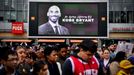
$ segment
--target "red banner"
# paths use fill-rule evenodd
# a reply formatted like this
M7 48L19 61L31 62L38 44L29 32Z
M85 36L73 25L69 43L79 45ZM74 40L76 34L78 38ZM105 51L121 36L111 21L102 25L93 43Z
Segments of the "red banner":
M24 23L22 22L13 22L12 25L12 33L16 34L20 34L24 33Z

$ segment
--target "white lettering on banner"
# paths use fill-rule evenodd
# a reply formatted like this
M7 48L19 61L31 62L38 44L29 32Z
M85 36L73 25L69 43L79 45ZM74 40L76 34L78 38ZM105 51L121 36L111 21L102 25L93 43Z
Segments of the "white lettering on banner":
M69 16L69 18L76 18L76 16Z
M22 34L24 32L23 27L24 23L22 22L13 22L12 25L12 33L17 34Z
M88 69L90 70L85 70L84 73L84 75L97 75L98 74L97 70L93 69ZM80 73L78 74L80 75Z
M93 22L95 20L93 19L76 19L76 22Z
M82 75L81 71L79 74L80 75Z
M63 22L74 22L74 19L62 19Z
M13 30L22 30L22 26L13 26Z
M91 16L90 15L84 16L66 16L68 15L64 16L64 19L63 17L62 22L68 22L77 23L75 24L79 23L83 23L94 22L95 19Z

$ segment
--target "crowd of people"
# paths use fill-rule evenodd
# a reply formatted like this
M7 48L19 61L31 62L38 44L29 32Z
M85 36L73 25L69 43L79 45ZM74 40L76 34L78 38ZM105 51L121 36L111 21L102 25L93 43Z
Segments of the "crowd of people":
M40 45L25 46L19 45L15 47L7 46L1 46L0 49L0 75L134 75L134 47L131 54L132 55L127 56L127 55L125 52L121 51L117 52L115 51L117 46L116 44L112 44L108 46L101 48L97 48L97 44L93 42L93 41L89 39L84 39L80 44L75 47L68 48L70 47L66 44L50 45L49 44L44 46Z

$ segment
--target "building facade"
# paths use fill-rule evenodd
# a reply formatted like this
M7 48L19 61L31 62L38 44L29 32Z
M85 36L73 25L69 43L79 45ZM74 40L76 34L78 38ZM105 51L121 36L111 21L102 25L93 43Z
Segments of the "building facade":
M0 34L1 32L0 36L7 36L8 34L9 38L11 36L12 37L16 37L14 36L19 37L11 33L12 22L24 22L24 28L25 32L26 32L28 24L28 17L27 19L28 15L28 0L0 0ZM22 36L26 37L24 35L20 35L20 37Z
M109 25L110 37L113 38L121 38L119 37L126 38L133 38L134 36L134 0L109 0Z
M134 0L111 0L107 1L109 2L109 7L108 5L109 11L109 30L110 32L109 37L112 38L133 38L134 36ZM6 36L8 33L11 37L15 37L17 35L13 35L11 32L12 22L24 22L24 27L25 33L24 35L20 35L20 37L22 36L26 37L27 36L26 32L28 27L28 0L0 0L0 36Z

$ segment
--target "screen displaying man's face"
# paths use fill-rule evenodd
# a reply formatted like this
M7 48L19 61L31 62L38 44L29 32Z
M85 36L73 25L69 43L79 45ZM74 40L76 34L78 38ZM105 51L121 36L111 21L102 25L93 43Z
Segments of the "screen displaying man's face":
M71 38L72 36L75 37L107 37L107 6L107 2L30 2L29 15L29 36L33 36L40 37L45 36L43 37L54 36L58 37L57 36L58 35L50 34L52 35L42 34L38 34L39 30L38 27L49 22L56 23L57 23L58 21L59 25L66 27L69 31L69 34L67 35L60 35L59 37L67 37ZM32 20L31 21L31 17L32 17L34 16L38 19ZM104 18L104 20L101 19ZM62 12L62 17L61 15ZM88 10L87 8L88 6Z
M50 21L55 22L53 23L57 22L57 21L61 15L59 7L55 6L51 6L48 11L47 17L48 16Z

